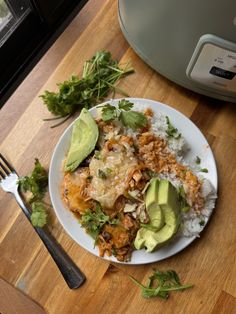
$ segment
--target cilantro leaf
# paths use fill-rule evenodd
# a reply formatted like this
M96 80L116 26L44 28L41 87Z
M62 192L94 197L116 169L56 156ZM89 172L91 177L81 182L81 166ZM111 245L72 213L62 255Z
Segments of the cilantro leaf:
M106 122L112 121L113 120L117 118L117 114L118 114L116 107L113 106L109 104L107 104L102 107L102 120Z
M135 111L129 110L133 107L133 103L127 100L123 99L121 100L120 100L118 104L118 108L109 104L102 106L102 120L106 122L107 121L111 121L117 119L119 119L123 125L132 129L135 130L146 126L148 122L147 118L143 113Z
M65 117L66 116L74 113L78 108L78 101L80 98L80 89L83 88L82 83L79 78L80 77L73 75L70 79L58 84L59 90L57 93L53 92L47 91L42 95L40 95L44 102L50 112L57 116Z
M205 220L201 220L199 223L200 226L204 226L205 224Z
M172 138L179 139L181 137L181 133L179 133L177 128L173 128L175 127L172 125L168 116L166 116L167 128L166 133L170 139L172 136Z
M106 174L103 170L99 169L98 170L98 176L99 178L104 180L107 179L107 175Z
M33 226L38 227L43 227L47 222L47 210L44 204L45 203L39 202L33 202L32 205L31 221L33 225Z
M95 240L96 241L100 232L105 224L107 223L112 224L117 224L117 220L116 219L112 219L107 215L104 214L101 208L100 204L97 204L95 211L90 210L89 208L82 216L80 222L81 224L86 230Z
M201 162L201 160L199 156L196 156L195 161L195 162L198 166Z
M123 125L127 127L129 127L134 130L147 126L148 121L146 117L143 113L134 111L122 111L120 114L119 118Z
M27 176L20 178L18 182L21 191L26 192L30 192L31 195L28 201L31 205L32 210L31 217L31 221L34 227L43 227L47 222L47 208L43 201L44 196L47 188L48 182L48 177L47 172L42 166L38 159L36 157L35 161L34 168L31 174Z
M143 298L159 297L163 299L167 299L169 296L169 292L172 291L180 291L193 287L193 285L182 285L180 282L179 276L177 274L174 270L162 271L154 270L153 274L148 278L148 281L146 286L137 281L136 279L131 276L129 276L132 281L138 286L141 288Z
M203 168L199 170L201 172L208 173L208 169L207 168Z
M32 196L29 200L30 203L37 200L41 200L45 194L48 183L48 177L47 172L42 166L37 158L35 160L34 168L32 172L29 176L27 176L20 178L18 182L20 187L23 192L27 192L27 191L31 192Z
M120 100L118 104L118 108L121 110L129 111L133 106L133 105L134 104L129 101L125 99L121 99L123 100Z

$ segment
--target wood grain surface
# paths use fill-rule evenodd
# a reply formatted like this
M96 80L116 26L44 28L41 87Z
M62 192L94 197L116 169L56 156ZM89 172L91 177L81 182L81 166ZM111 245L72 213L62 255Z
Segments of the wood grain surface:
M45 166L49 165L53 150L62 132L72 122L72 118L58 128L50 129L50 123L41 120L50 115L38 96L46 89L56 91L56 83L63 81L74 73L81 74L83 62L88 59L98 50L110 50L113 56L123 62L131 61L136 73L122 80L119 86L128 91L130 96L148 98L165 103L181 112L188 117L199 127L210 143L217 163L219 182L219 196L213 216L201 236L183 251L172 257L151 265L133 266L110 263L94 256L84 250L67 235L52 212L50 227L51 231L75 262L84 272L88 279L80 289L73 291L69 290L53 262L27 220L11 196L0 190L0 276L7 281L20 289L44 307L48 313L171 313L236 313L236 165L236 112L235 105L199 95L176 85L155 72L139 58L125 40L120 30L117 18L117 1L109 0L91 0L41 61L0 112L0 150L11 162L21 175L26 175L33 167L34 158L38 157ZM176 270L183 282L195 284L193 288L181 293L172 293L168 301L157 299L142 299L139 288L130 281L128 275L132 275L143 283L154 268Z
M2 314L6 313L9 314L23 314L21 313L28 314L44 314L46 313L44 309L42 307L32 300L18 289L11 285L7 282L0 278L0 310Z

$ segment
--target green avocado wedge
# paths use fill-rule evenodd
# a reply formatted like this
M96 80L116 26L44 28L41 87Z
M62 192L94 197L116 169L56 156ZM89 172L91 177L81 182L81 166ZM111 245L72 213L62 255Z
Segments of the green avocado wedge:
M99 133L98 127L95 121L90 113L87 109L83 108L78 118L73 125L71 141L70 146L66 160L64 170L69 172L73 172L80 164L94 149L98 139Z
M164 245L169 241L170 241L178 229L180 221L180 205L177 191L173 185L169 181L165 180L160 180L158 186L158 190L156 194L156 204L160 207L164 217L164 223L159 230L151 230L147 228L142 227L137 233L134 243L135 248L138 249L146 248L147 252L151 252L159 248ZM153 219L150 216L151 224Z
M162 228L165 222L164 219L164 215L162 210L158 203L158 199L159 179L155 178L151 182L146 194L145 201L146 207L150 220L150 225L155 228L155 232Z

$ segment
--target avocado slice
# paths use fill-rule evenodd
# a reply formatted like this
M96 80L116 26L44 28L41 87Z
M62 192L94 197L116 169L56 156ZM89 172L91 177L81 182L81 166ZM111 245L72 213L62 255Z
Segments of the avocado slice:
M141 228L137 233L134 243L135 249L141 249L146 246L147 251L151 252L167 243L174 235L178 229L180 218L180 206L177 192L175 188L169 181L165 180L160 180L158 188L157 199L157 203L160 207L164 215L164 220L165 224L159 231L155 231L149 230L145 228Z
M98 127L95 121L90 113L87 109L83 108L78 119L74 123L72 133L71 141L69 150L64 167L65 171L70 171L70 172L74 171L85 158L92 152L95 147L99 134Z
M165 222L164 220L164 216L163 212L161 208L158 204L158 195L159 183L159 179L155 178L151 182L146 194L145 201L146 207L150 220L150 225L155 228L155 232L162 228Z

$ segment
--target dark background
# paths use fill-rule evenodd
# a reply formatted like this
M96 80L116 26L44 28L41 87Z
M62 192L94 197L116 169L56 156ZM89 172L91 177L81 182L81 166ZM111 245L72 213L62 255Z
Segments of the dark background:
M13 15L19 21L12 27L11 25L11 32L1 39L0 46L0 109L28 73L66 27L73 18L83 7L87 0L5 0Z

